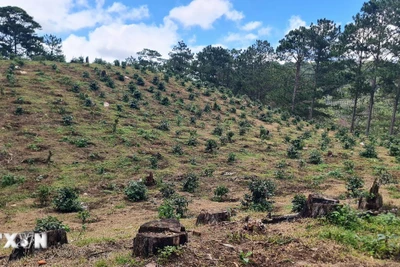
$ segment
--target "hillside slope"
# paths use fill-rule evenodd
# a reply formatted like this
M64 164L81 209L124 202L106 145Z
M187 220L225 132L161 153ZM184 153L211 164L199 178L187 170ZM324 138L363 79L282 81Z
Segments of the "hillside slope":
M139 226L147 221L158 218L157 209L163 201L158 186L150 188L148 200L143 202L131 202L126 199L123 190L129 181L143 179L151 172L159 183L172 183L179 194L190 200L188 216L180 221L190 230L201 231L201 237L190 236L190 242L180 257L165 264L172 266L230 266L241 263L240 251L253 251L251 260L255 266L322 266L337 263L341 266L365 265L370 266L398 264L390 260L383 261L370 258L368 252L358 250L322 237L329 227L325 222L317 220L302 220L293 224L285 223L268 226L266 234L244 233L242 219L248 215L254 218L264 218L266 213L240 210L240 200L248 190L248 184L252 177L273 180L277 185L273 214L290 213L293 195L317 192L342 199L344 203L355 205L355 201L346 197L346 178L355 175L364 178L366 189L383 169L396 179L400 169L385 147L377 145L378 159L367 159L358 154L365 149L358 143L371 141L364 137L357 137L354 149L344 149L331 125L310 124L278 110L271 110L247 99L234 97L226 90L207 87L199 83L165 78L165 74L111 66L41 62L23 62L0 61L0 177L2 181L0 201L1 206L0 217L3 232L18 232L35 227L35 219L50 215L55 216L71 227L69 238L70 244L62 249L43 253L14 264L35 266L37 259L46 258L50 266L125 266L144 265L146 261L130 258L132 241ZM39 186L49 186L54 189L66 186L80 189L80 199L89 209L91 216L86 231L82 231L81 221L75 213L58 213L50 206L38 208L36 194ZM210 226L195 226L195 218L202 209L221 209L238 208L238 213L230 224ZM384 203L392 208L400 205L399 186L389 185L382 188ZM181 192L181 184L189 173L195 173L200 179L199 188L193 193ZM298 138L304 145L299 159L288 159L287 152L290 141ZM212 202L213 192L220 184L230 189L228 202ZM322 154L322 164L307 163L314 148ZM208 139L216 140L218 147L212 154L205 151ZM355 163L354 171L348 175L344 161ZM11 64L18 65L11 76L6 73ZM220 245L225 243L235 243L236 250ZM261 129L269 130L269 135L260 136ZM231 141L227 135L229 131L234 134ZM4 249L0 255L6 255L10 252Z

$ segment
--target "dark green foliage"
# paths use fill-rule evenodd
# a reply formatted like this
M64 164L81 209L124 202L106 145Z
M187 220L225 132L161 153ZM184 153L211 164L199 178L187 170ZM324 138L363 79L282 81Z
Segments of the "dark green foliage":
M303 211L307 203L307 199L305 195L303 194L296 194L292 200L292 212L299 212Z
M56 192L55 196L53 199L53 203L55 207L56 210L62 212L76 212L82 210L81 204L80 203L78 199L78 192L76 189L68 187L62 187L64 188L59 188Z
M15 111L14 114L17 115L23 115L25 112L23 108L19 106L18 106Z
M125 81L125 76L121 74L118 75L118 80L121 81ZM115 88L113 87L109 86L112 88Z
M84 102L84 105L87 107L92 107L93 106L93 102L90 98L86 98Z
M136 84L140 86L144 86L145 84L145 83L142 77L139 76L137 79L137 80Z
M218 147L217 143L216 141L212 139L208 139L206 142L205 147L206 145L206 147L205 151L209 153L211 153L215 151Z
M90 82L89 86L90 90L95 91L99 90L100 88L100 87L96 81L91 81L93 82Z
M232 139L234 135L234 132L230 131L228 131L226 135L228 142L231 143L233 142L233 139Z
M159 77L158 76L154 76L152 82L154 85L158 85L160 81Z
M169 106L171 103L168 97L164 97L161 101L161 104L165 106Z
M191 93L190 92L189 97L188 99L192 101L195 99L195 94Z
M348 206L346 205L341 207L340 208L339 206L337 210L332 212L326 217L328 222L335 225L343 227L346 229L352 230L356 229L359 225L360 222L356 212Z
M302 139L298 138L299 139L295 139L291 141L291 143L295 148L297 150L302 150L304 146L304 141Z
M162 82L159 83L157 89L158 87L158 90L162 91L166 91L166 88L164 83Z
M225 186L221 185L223 186L218 186L214 191L214 196L213 200L220 202L224 200L229 192L229 189Z
M269 131L262 126L260 128L260 139L264 140L268 138L269 132Z
M136 90L134 91L133 91L132 95L135 99L140 100L142 99L142 95L141 91L137 90Z
M171 196L171 198L165 199L163 203L158 209L159 214L159 218L175 218L177 219L184 218L187 212L188 203L189 203L187 199L183 196L177 195L176 194Z
M180 144L177 144L173 147L172 152L173 154L178 155L183 155L183 150Z
M354 168L354 162L349 160L347 160L343 162L344 168L347 172L353 172Z
M68 126L72 125L73 121L73 116L69 115L65 116L63 118L63 124Z
M235 154L231 152L232 153L229 153L227 161L229 163L234 163L236 160L236 155Z
M127 103L128 101L129 103L129 95L125 93L122 98L122 101Z
M211 106L207 103L204 108L204 112L207 112L205 113L211 112Z
M191 134L187 142L187 145L190 146L196 146L198 143L197 138L196 136Z
M137 100L132 100L134 101L131 101L130 105L129 105L131 109L135 109L140 110L139 104Z
M38 199L39 203L40 206L43 207L47 206L49 204L51 195L51 187L50 187L46 185L41 185L36 192L36 198Z
M221 136L223 132L223 128L219 125L215 127L212 133L214 135Z
M220 111L221 109L221 107L216 103L218 102L214 102L213 106L213 110Z
M170 125L168 121L166 120L162 120L159 124L157 128L160 130L165 131L169 131L170 129Z
M41 219L36 219L36 225L34 231L37 232L42 232L54 230L64 230L68 232L70 230L68 226L63 224L62 221L59 220L55 217L49 216L46 217Z
M7 175L3 175L1 181L1 187L4 187L2 188L16 184L21 184L25 182L25 178L21 176L21 177L16 176L11 174L5 174Z
M375 150L375 146L372 144L366 144L365 146L365 150L360 152L360 156L367 158L377 158L377 154Z
M161 188L160 191L162 195L163 198L168 198L175 194L175 190L173 184L168 183L164 183Z
M308 163L313 164L321 164L323 162L321 157L321 153L317 150L315 150L315 149L311 151L308 159Z
M397 145L391 144L389 148L389 154L390 156L394 156L395 157L400 156L400 147Z
M207 168L205 169L204 170L204 175L208 177L212 177L215 170L211 168Z
M130 81L128 85L128 88L131 93L135 92L137 90L136 86L133 81Z
M252 195L245 194L242 204L244 207L254 209L252 210L263 212L272 210L272 203L270 200L274 195L275 190L276 186L274 182L270 180L263 180L256 178L258 179L253 179L249 185L249 189Z
M114 66L119 67L120 65L120 61L118 60L114 60Z
M182 189L183 191L193 193L195 190L199 185L199 183L197 175L193 174L194 173L190 173L186 175L184 181L182 185Z
M147 187L141 182L134 181L130 181L124 191L125 194L130 201L136 202L147 199Z
M152 155L149 159L151 166L152 169L158 169L158 161L159 159L157 157L153 156Z
M364 181L362 178L355 176L351 176L353 177L348 178L346 184L346 188L350 197L356 198L361 196L363 185L364 187Z
M295 147L296 146L290 145L292 146L289 146L287 150L287 154L288 158L292 159L296 159L300 157L300 153L299 152Z

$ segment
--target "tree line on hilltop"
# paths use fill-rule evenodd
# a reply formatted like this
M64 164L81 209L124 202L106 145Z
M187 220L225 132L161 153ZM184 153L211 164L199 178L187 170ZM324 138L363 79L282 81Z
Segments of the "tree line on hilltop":
M155 72L160 71L172 76L200 80L210 86L229 88L234 94L247 95L252 99L288 110L295 114L311 119L323 115L324 98L340 95L352 99L352 111L350 122L350 131L354 133L356 120L359 113L359 103L361 98L368 98L367 118L365 132L369 135L377 93L380 94L393 103L389 134L396 134L396 117L400 95L400 0L370 0L362 5L361 9L343 29L334 21L324 18L306 27L300 27L287 33L275 50L267 40L258 40L246 49L230 49L208 45L196 54L181 40L168 55L169 59L164 59L160 53L154 50L147 48L125 59L121 64ZM0 7L0 52L3 58L24 57L34 60L43 60L66 61L62 51L62 40L53 35L37 36L36 31L42 27L20 7ZM75 58L70 62L84 62L83 57ZM104 60L97 58L94 63L107 64ZM118 59L113 64L120 64Z

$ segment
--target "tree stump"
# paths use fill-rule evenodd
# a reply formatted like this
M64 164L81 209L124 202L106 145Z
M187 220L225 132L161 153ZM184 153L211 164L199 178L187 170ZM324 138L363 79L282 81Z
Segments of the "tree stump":
M379 210L382 208L383 204L383 198L381 194L379 192L380 185L378 181L378 179L375 179L372 186L369 191L369 195L365 197L360 197L358 205L358 209L375 210Z
M156 180L154 179L153 174L151 171L148 176L146 176L144 183L147 186L153 186L157 184Z
M27 231L29 232L24 232L20 234L16 237L15 241L18 247L13 249L9 257L9 261L17 260L30 255L34 254L36 250L34 246L35 244L35 240L34 238L35 232L31 232ZM68 244L66 231L62 229L54 230L46 231L47 237L47 248L54 247L64 244Z
M205 211L207 210L202 210L200 214L198 216L196 221L196 225L203 224L211 224L220 222L225 221L229 221L231 216L231 214L227 211L211 212Z
M188 240L188 235L186 231L184 226L180 224L178 220L172 219L163 219L145 223L140 227L137 235L133 240L133 256L139 256L146 257L157 254L158 250L163 248L166 246L177 246L185 244Z
M309 217L314 218L324 216L335 210L340 206L339 201L340 200L332 199L328 198L318 194L310 194L308 197L307 202L303 210L300 214L301 217Z

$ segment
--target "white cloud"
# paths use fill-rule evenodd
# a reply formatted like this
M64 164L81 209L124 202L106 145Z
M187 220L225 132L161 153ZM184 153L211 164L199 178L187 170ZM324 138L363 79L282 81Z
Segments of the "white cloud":
M290 31L298 28L304 26L306 26L306 22L303 20L302 20L300 16L294 15L289 19L289 26L286 31L286 33L290 32Z
M104 0L96 0L93 7L90 5L87 0L38 0L34 1L18 0L2 0L2 5L7 5L18 6L22 8L36 20L41 25L44 32L55 33L66 33L86 28L90 28L98 25L131 20L138 20L149 17L149 11L147 6L141 6L134 8L130 8L118 2L114 2L110 7L104 7Z
M199 26L204 29L208 29L212 28L212 24L218 19L225 16L225 18L230 20L235 21L241 20L244 16L241 12L234 10L232 5L229 0L193 0L189 5L176 7L171 10L169 14L169 18L176 20L182 24L186 27Z
M250 31L254 30L258 28L262 25L262 22L260 21L253 21L251 22L250 22L241 27L242 30L246 31Z
M264 27L259 29L258 32L257 32L259 36L269 36L271 34L272 28L272 27L267 26L269 27Z
M225 37L224 36L223 41L226 42L230 43L231 42L243 42L255 40L259 37L258 36L252 33L245 34L237 33L230 33Z
M73 57L88 56L92 62L95 58L102 58L110 62L116 59L122 60L130 56L135 56L136 52L140 51L144 48L154 49L161 53L165 58L173 45L177 44L179 38L176 25L170 21L166 20L163 25L158 26L142 24L144 23L126 25L117 23L101 26L97 28L86 37L78 36L71 34L63 43L63 49L69 61Z

